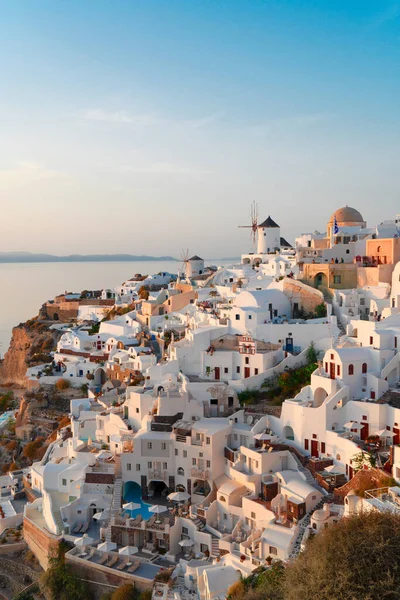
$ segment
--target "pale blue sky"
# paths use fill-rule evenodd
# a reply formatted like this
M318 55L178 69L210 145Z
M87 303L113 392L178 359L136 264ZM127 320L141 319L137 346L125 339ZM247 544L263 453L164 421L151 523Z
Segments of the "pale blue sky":
M248 221L251 201L257 200L261 219L271 214L289 241L302 232L322 228L333 210L347 203L359 209L371 225L400 212L399 160L400 154L400 2L360 0L170 1L137 0L21 1L0 1L1 68L0 121L0 249L71 253L120 252L179 255L182 247L207 257L230 256L249 250L249 233L236 227Z

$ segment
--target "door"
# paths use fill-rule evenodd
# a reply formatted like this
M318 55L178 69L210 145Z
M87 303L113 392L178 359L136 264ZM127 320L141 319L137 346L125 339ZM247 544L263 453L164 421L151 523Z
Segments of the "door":
M335 363L332 363L331 361L330 366L330 377L331 379L335 379Z
M250 377L250 369L249 367L245 367L244 372L244 377L246 378Z
M286 339L285 348L287 352L293 353L293 338L291 337L287 337Z
M369 424L365 422L361 422L362 429L361 430L360 436L362 440L366 440L368 438L369 434Z
M319 457L318 446L318 441L316 440L312 440L311 443L311 453L312 457L316 457L317 458Z
M215 380L220 380L220 367L215 367Z
M398 428L394 428L393 426L393 431L394 435L393 440L393 445L396 445L400 443L400 431Z

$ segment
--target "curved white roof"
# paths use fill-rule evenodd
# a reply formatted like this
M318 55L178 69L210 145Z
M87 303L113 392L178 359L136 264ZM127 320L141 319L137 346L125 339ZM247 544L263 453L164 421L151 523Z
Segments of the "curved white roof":
M243 291L236 297L235 306L240 307L249 307L257 309L268 309L268 304L272 303L275 306L285 304L290 308L290 303L287 297L282 291L275 289L267 289L265 290Z

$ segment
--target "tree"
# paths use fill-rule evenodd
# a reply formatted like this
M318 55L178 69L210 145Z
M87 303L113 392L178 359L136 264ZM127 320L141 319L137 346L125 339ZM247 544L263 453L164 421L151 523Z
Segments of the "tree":
M308 363L317 363L317 351L316 353L314 342L311 342L307 350L306 355Z
M312 538L305 550L286 570L283 584L284 600L359 600L394 599L399 598L400 580L400 516L393 513L373 511L353 517L342 519L337 525L329 527Z
M55 384L58 391L62 391L70 388L71 386L70 381L62 378L61 378L57 380L56 384Z
M64 548L60 547L58 554L50 559L48 569L41 575L40 582L41 591L43 592L47 600L83 600L81 599L90 600L92 596L85 582L79 579L73 572L71 565L66 564L64 554Z
M112 594L111 599L112 600L137 600L137 597L136 592L133 585L128 583L121 586Z

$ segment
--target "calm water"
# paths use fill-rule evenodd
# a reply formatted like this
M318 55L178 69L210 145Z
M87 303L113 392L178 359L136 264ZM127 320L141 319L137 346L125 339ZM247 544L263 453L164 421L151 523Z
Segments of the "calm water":
M85 289L99 289L117 286L137 273L150 274L165 271L176 273L180 267L181 262L169 261L137 261L133 262L116 262L38 263L0 264L0 355L4 356L10 342L12 327L36 315L44 302L65 291L74 292L79 292ZM223 264L212 260L212 264Z

